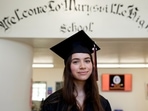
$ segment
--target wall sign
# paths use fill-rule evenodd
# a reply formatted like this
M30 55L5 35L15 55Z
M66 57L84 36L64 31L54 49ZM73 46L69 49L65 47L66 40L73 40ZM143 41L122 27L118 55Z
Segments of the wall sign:
M124 78L125 80L124 75L118 75L114 74L116 75L109 75L109 82L110 80L109 85L109 90L124 90L125 85Z
M101 78L102 82L102 91L131 91L132 89L132 74L102 74L102 80Z

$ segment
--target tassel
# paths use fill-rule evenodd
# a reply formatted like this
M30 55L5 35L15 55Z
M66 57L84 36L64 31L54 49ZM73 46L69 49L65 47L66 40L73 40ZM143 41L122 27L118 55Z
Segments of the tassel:
M94 51L94 67L95 73L96 81L98 81L98 77L97 64L97 55L96 51L97 49L94 43L94 49L93 47Z

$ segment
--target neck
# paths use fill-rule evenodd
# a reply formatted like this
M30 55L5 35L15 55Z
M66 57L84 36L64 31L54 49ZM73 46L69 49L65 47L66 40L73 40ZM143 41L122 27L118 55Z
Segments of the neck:
M83 81L74 81L75 86L75 90L79 93L80 92L84 92L84 88L85 82Z
M85 101L85 96L84 87L85 83L86 82L82 81L77 82L79 81L75 82L77 81L73 82L75 83L75 89L74 94L76 98L78 107L82 110L83 109L84 99Z

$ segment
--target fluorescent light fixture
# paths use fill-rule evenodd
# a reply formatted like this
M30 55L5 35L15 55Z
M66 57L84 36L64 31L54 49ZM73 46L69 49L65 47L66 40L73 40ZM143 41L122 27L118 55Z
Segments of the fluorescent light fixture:
M120 66L117 64L97 64L97 67L100 68L118 68Z
M55 66L52 64L32 64L32 67L35 68L53 68Z
M97 64L97 67L100 68L148 68L148 64Z
M97 68L148 68L148 64L97 64ZM44 63L46 64L32 64L32 67L35 68L52 68L55 66L52 64L48 64Z

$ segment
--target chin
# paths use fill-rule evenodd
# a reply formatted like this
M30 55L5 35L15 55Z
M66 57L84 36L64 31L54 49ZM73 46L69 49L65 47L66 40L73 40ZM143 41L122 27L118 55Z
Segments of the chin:
M80 78L76 80L82 81L85 81L89 78Z

